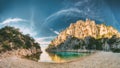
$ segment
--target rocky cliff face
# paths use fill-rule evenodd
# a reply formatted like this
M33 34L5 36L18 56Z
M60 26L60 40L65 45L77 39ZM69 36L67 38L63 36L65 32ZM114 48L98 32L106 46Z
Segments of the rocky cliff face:
M38 53L38 52L41 53L41 51L40 47L38 43L36 43L34 39L28 35L24 35L20 32L18 31L20 30L13 27L5 26L7 27L5 27L1 29L0 30L0 57L6 57L12 55L24 56L27 55Z
M90 44L95 45L97 44L95 44L95 40L97 42L98 40L102 41L102 39L108 39L110 40L113 36L120 37L120 33L114 28L111 26L107 26L104 24L96 24L95 21L93 21L88 19L85 21L80 20L75 23L70 24L70 26L60 33L50 44L48 48L48 50L52 48L55 49L61 49L62 47L63 51L65 49L72 49L77 48L77 49L81 47L80 46L81 45L88 45L86 46L85 46L87 49L87 47L90 43L89 43L91 40L89 39L94 39L91 41L93 41L94 42ZM83 47L82 47L81 48L85 48ZM93 46L95 47L97 46ZM102 44L101 45L102 47ZM92 49L92 46L91 47Z

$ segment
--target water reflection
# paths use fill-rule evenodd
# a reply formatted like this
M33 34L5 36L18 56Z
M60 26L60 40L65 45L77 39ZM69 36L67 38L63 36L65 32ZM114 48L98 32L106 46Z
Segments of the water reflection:
M88 53L84 53L70 52L56 52L54 53L48 53L52 60L53 61L58 63L62 62L66 62L76 58L81 57L88 55Z
M45 46L41 46L42 54L40 56L40 60L39 58L38 62L52 62L51 58L47 52L45 50L47 47L47 45L43 45Z
M88 55L88 53L84 53L72 52L57 52L51 53L47 53L45 50L47 46L43 45L45 46L41 46L42 52L41 56L40 54L40 60L39 58L38 62L53 62L57 63L66 62L72 59L73 59L84 56Z
M48 53L50 57L52 62L60 63L61 62L65 62L67 61L56 54L54 53Z
M34 54L30 56L26 56L26 58L36 61L41 62L53 62L57 63L66 62L71 60L77 58L89 55L89 53L85 53L71 52L57 52L51 53L47 53L45 50L47 46L43 46L41 47L42 53L43 54L40 53Z

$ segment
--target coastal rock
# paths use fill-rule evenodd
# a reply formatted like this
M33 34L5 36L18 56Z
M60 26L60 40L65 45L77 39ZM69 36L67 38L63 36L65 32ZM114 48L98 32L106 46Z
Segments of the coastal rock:
M39 52L40 54L42 52L40 47L38 43L36 42L35 41L33 38L28 35L25 35L20 32L19 29L17 29L13 27L6 26L6 27L0 29L0 58L6 57L14 55L21 56L22 57L23 56L35 54Z
M105 50L109 50L113 48L115 48L111 46L117 46L118 48L118 45L116 45L117 40L118 39L120 38L120 34L116 29L111 26L107 26L104 24L96 24L95 21L94 21L87 19L85 20L87 21L80 20L75 23L71 23L69 27L64 30L52 41L51 42L50 44L46 50L48 51L53 50L51 51L56 50L54 51L59 50L64 50L79 49L92 49ZM115 35L115 39L116 41L111 43L112 44L109 44L111 41L111 40ZM114 42L116 44L114 45L113 44ZM108 44L108 47L107 45Z

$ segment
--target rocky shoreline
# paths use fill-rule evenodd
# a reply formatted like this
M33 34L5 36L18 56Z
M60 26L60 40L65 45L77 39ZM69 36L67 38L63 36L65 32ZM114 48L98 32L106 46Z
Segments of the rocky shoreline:
M96 50L107 51L120 52L120 34L114 27L105 25L106 24L96 24L95 21L87 19L86 21L80 20L75 23L72 23L71 25L61 32L60 33L55 39L51 41L51 42L46 50L49 51L61 51L76 50L80 49L85 50Z
M33 54L40 53L42 53L40 49L17 49L17 50L5 51L7 52L0 53L0 58L4 58L12 56L16 56L20 57L29 56Z

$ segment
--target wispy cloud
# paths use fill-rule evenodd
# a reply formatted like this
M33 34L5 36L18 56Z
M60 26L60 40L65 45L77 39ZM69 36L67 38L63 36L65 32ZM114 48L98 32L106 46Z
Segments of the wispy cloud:
M37 34L37 32L32 30L32 29L29 28L31 27L24 26L20 27L22 26L17 27L19 28L22 33L23 31L23 34L28 34L33 37L35 37ZM15 27L16 27L16 26L15 25Z
M59 32L55 30L54 30L51 28L50 30L56 34L59 35Z
M23 21L27 21L26 20L19 18L9 18L5 20L0 24L7 25L5 24L16 23Z
M49 36L51 37L47 37L35 38L36 42L40 43L42 45L46 45L50 44L51 40L52 40L57 36Z
M73 13L81 14L83 11L76 8L70 8L68 9L64 9L57 12L51 15L45 19L45 23L49 21L53 20L59 16L62 15L68 15L75 16L75 14ZM77 14L77 16L78 16L78 15Z
M35 37L37 34L37 32L33 30L33 27L31 30L31 25L29 25L29 21L30 23L32 22L21 18L15 17L17 18L8 18L1 22L0 25L2 27L6 25L12 26L16 28L19 28L20 29L20 33L21 32L24 34L30 34L30 36ZM24 23L19 23L21 22L26 22ZM16 24L15 25L15 23L16 23Z
M104 20L102 14L99 14L102 12L100 12L102 8L99 8L99 5L97 5L93 2L91 2L95 0L79 0L77 1L71 5L69 6L71 7L65 8L64 8L60 10L55 13L52 14L45 19L45 23L52 21L53 21L59 17L62 16L68 16L68 18L71 17L80 18L84 17L82 18L88 18L97 20L103 22ZM99 1L102 5L106 5L102 3L105 1ZM97 8L98 6L99 10ZM68 4L67 2L66 5ZM90 3L92 4L89 4ZM94 6L95 5L97 6Z

